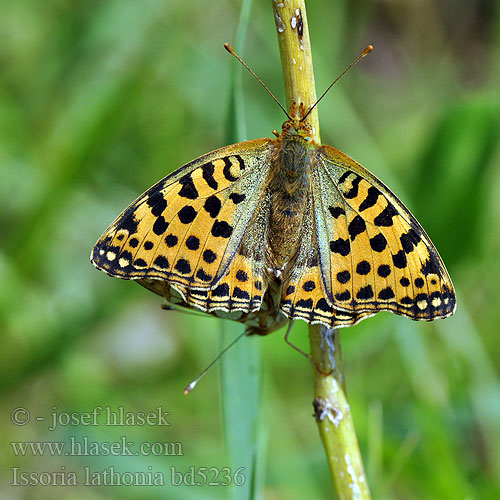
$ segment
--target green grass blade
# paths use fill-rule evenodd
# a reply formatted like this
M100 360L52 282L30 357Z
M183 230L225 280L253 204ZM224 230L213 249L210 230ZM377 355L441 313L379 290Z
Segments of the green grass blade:
M260 346L257 339L244 338L234 346L224 356L221 363L222 404L224 432L228 461L233 473L242 466L244 469L243 474L246 479L244 485L232 487L232 499L253 499L257 496L258 445L258 421L261 391ZM231 74L230 103L228 113L226 140L228 144L246 139L246 126L244 116L241 67L234 61ZM239 25L235 39L235 48L241 51L247 29L252 1L244 0L242 4ZM242 326L238 324L225 322L221 330L221 349L241 332Z

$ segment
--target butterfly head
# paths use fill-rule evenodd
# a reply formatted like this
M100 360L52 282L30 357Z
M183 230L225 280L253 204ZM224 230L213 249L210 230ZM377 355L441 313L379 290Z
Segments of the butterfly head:
M282 137L288 140L299 140L301 139L312 143L313 141L312 137L313 133L312 128L310 124L300 120L297 118L292 118L292 119L285 121L282 126Z
M313 142L313 131L311 125L305 121L308 113L303 103L298 104L293 103L290 110L289 119L282 124L282 137L291 140L300 140L302 139L308 142Z

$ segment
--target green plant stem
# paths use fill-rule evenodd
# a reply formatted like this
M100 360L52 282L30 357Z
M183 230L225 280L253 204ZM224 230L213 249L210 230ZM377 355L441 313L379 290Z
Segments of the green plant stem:
M370 500L370 495L345 388L339 331L316 325L309 325L309 332L311 356L313 362L314 402L315 417L324 447L337 498L341 500ZM304 103L306 109L316 102L316 97L312 59L305 4L305 0L278 1L272 0L274 14L278 37L286 95L287 108L291 110L293 103ZM320 136L317 109L314 109L308 119L313 128L313 140L320 145Z
M303 103L306 110L316 102L316 94L309 33L304 0L296 0L288 1L272 0L274 15L277 31L282 67L285 88L287 109L290 113L293 103L299 104ZM320 144L320 134L317 108L315 108L307 118L313 129L313 139Z
M319 431L325 450L337 498L343 500L357 499L362 500L367 500L371 498L365 474L349 404L345 388L340 340L340 330L329 329L318 325L310 325L309 330L311 357L316 365L313 369L314 393L314 412Z

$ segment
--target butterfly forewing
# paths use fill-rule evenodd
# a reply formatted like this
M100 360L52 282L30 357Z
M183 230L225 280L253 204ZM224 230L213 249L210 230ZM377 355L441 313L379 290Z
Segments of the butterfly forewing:
M261 249L265 239L259 233L259 225L254 223L253 234L248 228L258 206L262 204L262 191L269 176L271 148L269 139L260 139L225 147L191 162L156 184L133 203L113 222L94 247L92 258L94 265L112 276L137 280L157 292L162 287L152 283L158 279L175 286L183 295L188 303L206 310L220 309L227 310L238 309L249 311L259 307L263 289Z
M332 326L348 325L381 310L387 310L416 319L428 320L451 315L455 307L455 298L452 284L444 265L434 246L417 221L393 193L367 170L342 153L328 146L321 146L315 153L311 170L314 207L322 280L326 296L333 309L331 322ZM344 319L339 317L338 311L343 311L351 316Z

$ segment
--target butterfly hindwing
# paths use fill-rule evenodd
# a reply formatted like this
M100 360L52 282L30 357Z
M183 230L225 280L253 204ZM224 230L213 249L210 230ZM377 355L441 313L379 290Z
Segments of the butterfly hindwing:
M356 322L356 316L346 311L335 310L325 298L324 288L321 270L318 264L317 248L312 245L303 244L301 252L289 278L285 282L282 288L282 294L280 308L289 319L302 319L312 324L321 323L332 327L352 325Z
M225 147L203 156L179 169L149 189L133 203L113 222L94 247L92 261L96 267L115 277L140 280L142 284L159 280L176 287L185 297L187 302L205 310L228 309L252 310L259 307L262 294L262 267L257 260L263 238L244 246L252 232L248 228L255 226L254 233L258 233L259 224L250 224L258 206L262 203L261 195L270 170L270 139L260 139ZM150 287L157 291L158 285Z
M311 170L315 220L323 285L329 303L336 310L344 311L360 320L382 310L387 310L416 319L430 320L451 315L455 307L455 298L452 284L444 265L433 244L417 221L393 193L371 173L342 153L328 146L321 146L315 153Z
M283 277L281 288L281 295L280 308L289 319L302 319L310 323L330 323L334 312L332 308L324 298L323 282L320 265L314 224L305 224L301 229L300 247L291 267ZM312 200L309 199L306 208L305 220L312 220Z
M156 279L141 279L139 283L154 292L164 297L169 301L176 291L181 295L182 303L199 308L206 312L221 311L229 312L238 311L250 312L258 310L261 305L263 295L266 289L266 285L263 279L263 261L261 257L265 240L264 228L257 223L253 222L250 227L233 260L230 265L229 270L216 286L207 290L174 284L175 291L172 291L167 281ZM253 242L252 251L247 250L247 245Z

